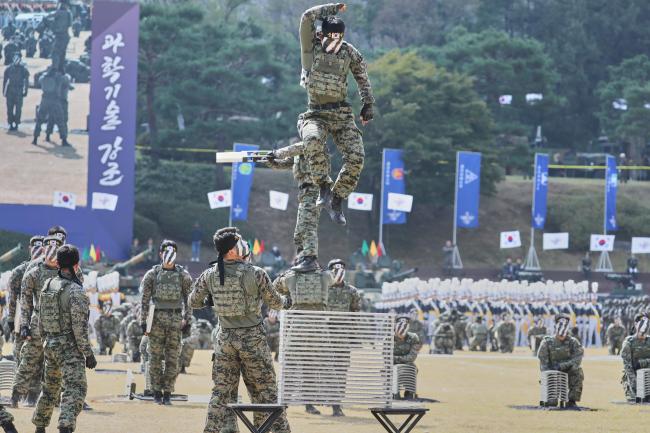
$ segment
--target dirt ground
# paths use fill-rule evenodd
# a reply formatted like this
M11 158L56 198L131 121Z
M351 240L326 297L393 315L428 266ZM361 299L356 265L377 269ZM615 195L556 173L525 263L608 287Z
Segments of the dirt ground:
M35 122L35 108L41 101L41 90L31 87L23 101L21 124L16 132L8 132L6 100L0 97L0 148L2 152L0 163L0 203L52 205L54 190L76 194L76 206L86 206L88 162L88 136L85 131L89 109L89 84L73 83L74 89L69 92L69 105L68 140L73 148L61 148L57 129L51 136L52 143L45 142L45 125L43 125L38 147L31 144ZM51 63L51 59L25 58L23 50L23 60L27 65L30 75L30 87L36 73L45 70ZM76 60L84 51L84 42L90 32L82 32L79 38L72 38L68 47L67 58ZM4 58L0 63L0 77L4 76Z
M585 379L582 405L596 410L591 412L523 410L514 409L509 406L536 405L539 399L538 364L526 349L519 348L511 355L459 352L452 356L420 355L417 361L419 372L419 395L441 401L425 405L430 409L414 433L453 432L648 432L648 427L642 421L650 412L650 407L619 404L624 398L620 382L621 365L620 358L607 356L605 349L588 349L583 364ZM209 351L197 351L188 375L180 375L176 388L177 392L189 394L198 403L175 403L171 408L138 401L128 401L118 396L125 393L125 374L111 374L89 373L89 402L95 410L81 413L76 432L112 433L203 432L206 403L212 384L210 377L211 365ZM366 409L361 407L345 408L346 418L333 418L329 408L321 408L322 416L306 415L302 407L290 407L288 414L293 433L375 433L383 431ZM16 418L19 432L34 431L30 419L33 409L21 407L12 411ZM137 368L136 364L111 364L106 356L101 358L98 368L113 369ZM137 389L142 390L143 377L136 374ZM56 410L52 425L47 431L56 433ZM247 401L244 385L240 384L240 394ZM247 432L244 427L240 425L240 432ZM10 347L6 345L4 349L6 354Z

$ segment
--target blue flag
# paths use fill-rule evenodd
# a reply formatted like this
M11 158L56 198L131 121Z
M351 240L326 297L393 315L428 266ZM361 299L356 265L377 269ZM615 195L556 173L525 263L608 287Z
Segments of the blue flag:
M248 214L248 206L250 191L252 186L254 170L254 163L245 162L247 163L233 163L232 167L231 184L232 195L231 214L231 221L239 220L246 221ZM236 143L234 145L234 151L243 151L258 150L260 146Z
M479 224L479 207L480 185L481 153L471 152L457 152L456 187L456 213L455 218L457 226L463 228L476 228Z
M382 182L381 212L380 219L383 224L406 224L406 213L388 209L388 193L394 193L405 194L405 182L404 163L402 157L402 150L398 149L383 149L382 168Z
M606 173L605 177L606 181L605 194L605 226L607 231L614 231L618 229L616 217L616 201L618 182L618 178L617 165L615 157L608 155L606 158Z
M531 224L534 229L543 230L545 225L547 210L548 176L549 155L545 154L535 154L535 172Z

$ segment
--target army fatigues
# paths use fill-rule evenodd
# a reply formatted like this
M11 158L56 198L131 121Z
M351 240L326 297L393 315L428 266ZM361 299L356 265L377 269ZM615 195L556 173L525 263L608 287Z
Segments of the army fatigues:
M636 370L650 367L650 338L641 339L634 336L628 336L624 342L620 354L623 361L623 375L621 382L623 385L627 400L634 400L636 397Z
M514 351L514 347L516 332L516 327L514 322L507 320L508 321L503 321L497 326L496 333L497 333L499 349L501 353L511 353Z
M545 326L534 326L529 329L528 334L529 346L535 356L539 348L542 340L545 335L547 335L547 330Z
M616 355L620 353L622 349L622 345L625 338L626 331L623 326L613 323L608 326L606 333L607 341L610 355Z
M30 261L25 261L12 270L10 277L9 284L8 316L8 322L16 322L20 323L20 315L16 319L18 302L20 298L22 280ZM13 354L16 365L20 365L20 351L24 342L23 336L21 337L19 332L15 332L15 328L9 331L14 335L14 349Z
M70 75L66 74L57 74L57 83L59 102L61 106L62 121L66 126L66 131L67 129L69 110L68 97L69 91L73 89L73 86L71 84L71 79ZM54 118L48 118L46 130L46 136L50 136L52 133L54 128L55 122Z
M184 334L182 340L181 344L180 365L180 370L184 370L186 368L190 366L193 355L195 350L199 345L199 331L195 324L192 324L191 328Z
M10 423L13 423L14 417L8 412L4 406L0 404L0 426L4 426Z
M208 320L202 319L198 319L196 326L199 331L199 349L209 349L213 347L212 339L211 335L213 330L213 326Z
M469 337L469 351L477 351L479 350L484 352L487 350L488 330L487 326L482 323L474 323L470 324L467 328L467 333Z
M346 102L347 92L347 76L351 71L358 85L361 100L365 105L374 103L366 65L360 53L350 43L344 42L338 53L326 53L320 41L316 36L315 21L338 13L338 7L335 3L311 8L303 14L300 25L301 57L302 67L308 74L305 84L308 94L309 110L304 113L304 121L302 136L305 147L305 154L313 184L320 185L330 182L329 176L330 166L326 143L328 135L332 135L335 144L342 156L343 165L332 188L333 194L345 199L356 187L364 162L364 151L361 132L356 125L350 105Z
M142 328L138 320L133 318L127 327L126 333L127 341L127 352L131 358L133 362L139 362L141 358L140 343L143 336Z
M153 321L149 334L149 344L150 370L153 392L172 392L179 368L178 366L181 348L182 333L181 328L183 319L189 324L191 313L188 303L188 296L191 288L192 280L188 272L176 264L172 270L165 269L159 264L145 274L141 283L142 301L141 312L142 310L141 324L146 324L151 301L155 307ZM162 365L163 359L165 363L164 370Z
M99 346L99 353L103 355L107 353L112 355L113 348L118 340L120 322L118 318L112 315L102 314L95 322L94 326Z
M69 428L74 431L77 417L82 409L87 390L87 383L85 371L85 358L93 355L88 336L89 301L82 286L70 280L57 276L49 281L43 289L40 306L39 323L40 334L45 339L45 372L42 391L31 421L38 427L48 427L54 407L60 401L59 428Z
M569 400L575 402L580 401L583 387L584 375L581 365L584 349L578 340L568 335L563 342L554 336L546 336L542 341L537 355L540 362L540 367L541 371L554 370L562 371L568 374L569 390Z
M52 64L55 69L60 69L65 65L66 51L70 40L69 29L72 24L72 14L65 8L60 8L45 19L48 20L49 27L54 34L54 41L52 49Z
M463 351L464 344L467 338L466 331L467 324L464 315L460 315L453 321L453 325L455 336L455 349Z
M405 338L401 339L396 336L394 338L393 361L394 365L403 364L410 364L414 365L421 343L416 333L407 332Z
M264 330L266 335L267 343L271 352L275 354L274 358L277 362L279 351L280 327L280 323L277 319L272 324L268 317L263 320L263 324Z
M332 282L331 274L326 271L320 271L301 273L290 270L277 277L273 283L273 288L281 294L289 297L292 301L291 310L325 311L328 307L329 286Z
M34 132L34 137L35 141L39 137L43 123L50 121L58 127L59 134L62 140L67 140L67 123L64 121L65 117L63 111L63 107L61 103L61 86L62 82L60 73L56 72L46 72L40 79L40 83L42 91L42 98L37 110L36 122Z
M361 307L361 297L356 287L345 283L341 285L331 285L328 291L327 308L329 311L356 312L360 311Z
M195 282L190 297L190 305L194 308L202 308L207 297L211 297L214 305L213 309L219 320L219 329L216 339L212 376L214 383L204 433L232 433L238 431L234 413L227 408L227 404L237 402L237 390L241 374L253 403L275 404L277 400L276 378L272 360L262 325L261 308L262 299L271 309L282 309L286 300L273 288L269 278L265 271L246 262L234 261L225 261L224 286L220 285L217 265L203 272ZM278 433L286 433L291 431L284 412L273 424L273 432ZM255 424L259 426L265 420L262 413L254 413Z
M7 114L7 121L11 127L13 123L17 125L21 123L21 119L23 99L27 94L29 86L29 72L23 63L12 64L5 69L3 81L3 94L6 98Z
M416 319L409 320L408 332L416 334L418 337L419 344L418 351L419 351L426 340L427 333L424 324L420 321Z
M438 354L453 354L453 350L455 346L455 333L454 328L451 323L444 321L436 327L434 332L433 339L434 347L431 353Z

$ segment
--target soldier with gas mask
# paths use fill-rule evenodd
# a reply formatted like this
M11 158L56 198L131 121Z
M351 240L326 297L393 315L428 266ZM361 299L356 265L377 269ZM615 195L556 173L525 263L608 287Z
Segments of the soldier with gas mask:
M171 396L179 369L179 361L181 349L182 331L190 327L191 308L188 303L188 297L191 289L192 279L189 273L182 267L176 264L177 246L175 242L170 240L164 240L161 244L159 250L161 264L156 265L144 275L140 288L142 294L141 305L141 326L144 334L149 337L148 351L149 351L151 382L155 402L159 404L171 405ZM153 317L148 326L148 318L153 308Z
M24 276L21 285L20 310L20 336L24 341L20 354L20 363L15 375L11 399L13 407L17 407L19 400L29 394L28 400L34 402L40 392L40 380L42 376L44 359L43 350L43 341L38 328L39 305L41 290L48 279L57 276L58 272L56 252L64 243L58 235L48 235L43 242L44 254L43 259L32 262ZM39 382L38 387L35 381Z
M43 244L44 236L33 236L30 240L30 260L25 261L12 270L9 281L9 289L8 312L7 321L10 332L14 334L14 358L16 365L20 365L20 353L24 340L20 335L19 329L16 329L16 315L20 320L20 314L18 308L21 291L21 286L23 277L30 263L41 258L44 252Z
M397 317L395 328L393 358L394 365L407 364L414 365L421 345L419 338L416 333L408 332L409 327L410 317L407 316ZM405 399L412 399L416 396L410 391L405 391L404 396Z
M95 321L94 326L99 346L99 354L102 355L107 354L112 355L114 346L119 338L119 332L120 320L115 316L113 314L111 301L105 301L102 306L102 315Z
M190 305L194 308L212 307L219 321L215 344L212 375L214 383L204 433L233 432L237 431L236 415L226 405L237 401L237 387L242 376L253 404L277 403L277 386L271 353L267 344L262 323L261 305L263 301L271 309L279 310L288 306L290 302L274 289L268 275L264 270L249 263L250 247L235 227L228 227L215 231L213 241L218 257L216 264L203 272L195 282L190 297ZM284 411L273 423L272 431L276 433L287 433L291 431ZM257 411L254 415L254 424L259 427L266 417Z
M332 220L338 224L345 225L346 221L342 211L342 202L355 189L363 167L365 156L361 132L356 125L351 107L347 100L347 76L351 72L356 80L363 105L360 116L363 125L373 119L373 106L375 102L367 72L367 66L358 50L344 40L345 26L342 20L334 15L345 11L347 5L340 3L322 5L311 8L303 13L300 25L301 57L302 70L301 83L308 93L308 110L303 114L304 122L302 137L305 147L304 151L313 183L319 187L319 196L317 204L328 211ZM332 185L329 175L330 166L326 143L330 133L342 157L343 164L336 180ZM322 31L317 34L316 27L316 20L322 20Z
M625 339L620 353L623 363L623 376L621 382L623 385L626 397L628 401L635 401L636 398L637 370L641 369L650 368L650 339L648 339L648 333L650 326L650 321L647 315L644 313L637 315L634 319L634 325L635 333Z
M580 401L583 387L584 375L581 365L582 359L584 354L584 350L580 342L575 338L569 335L570 328L571 328L569 315L560 314L555 317L555 336L545 336L540 345L537 356L540 361L540 367L541 371L554 370L564 372L568 374L568 382L569 390L567 408L574 408L577 406L576 402Z
M27 94L29 87L29 73L25 65L21 60L21 52L17 51L11 60L11 65L4 70L2 93L6 99L7 115L7 121L9 125L9 131L16 131L21 121L23 99Z

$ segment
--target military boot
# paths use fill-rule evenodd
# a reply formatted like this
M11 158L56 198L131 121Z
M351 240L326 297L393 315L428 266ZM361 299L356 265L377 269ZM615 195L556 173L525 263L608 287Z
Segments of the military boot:
M172 405L171 400L171 393L167 391L165 391L163 395L163 400L162 400L164 405Z
M34 137L31 144L36 145L38 145L37 141L37 137Z
M161 391L154 391L154 402L157 404L162 405L163 403L163 396Z
M342 198L336 194L333 194L330 209L328 209L328 212L332 221L340 225L346 225L346 219L343 213L342 208Z
M184 374L188 373L186 371L186 367L183 365L180 370L180 374Z
M407 400L414 400L415 398L415 394L413 392L409 391L405 391L404 394L404 399Z
M342 410L340 405L334 405L333 408L333 414L331 414L335 417L344 417L345 415L343 411Z
M315 205L328 209L331 207L332 194L329 183L324 183L320 185L319 196Z
M576 401L572 400L570 400L566 403L565 408L568 409L577 409L578 407Z
M63 139L62 142L61 146L64 147L71 147L71 144L66 140L68 139Z
M310 414L315 415L319 415L321 414L313 405L309 404L308 403L305 407L307 413Z
M17 390L15 389L13 389L11 397L11 406L12 408L16 408L18 407L18 403L20 400L20 396Z
M44 427L36 427L35 433L46 433L46 431Z
M15 426L14 426L13 422L10 421L3 424L2 423L2 428L3 428L5 433L18 433Z
M316 271L319 267L316 256L305 256L297 265L292 267L291 269L296 272L300 272L302 273Z
M27 396L26 402L26 406L29 407L33 407L36 405L38 398L40 394L40 390L37 389L36 391L30 391Z
M73 433L73 432L72 428L68 427L59 427L59 433Z

